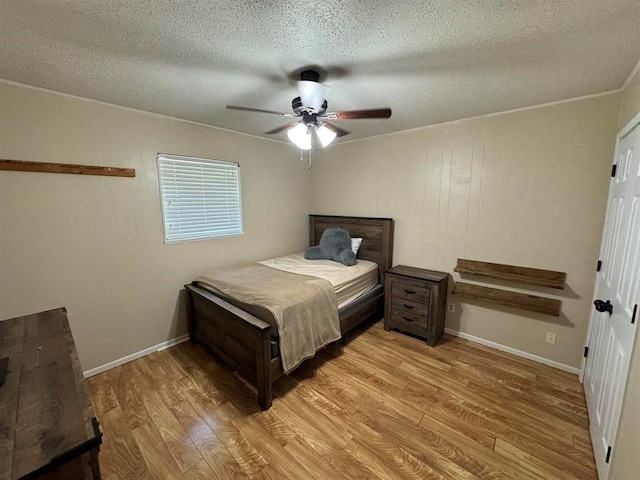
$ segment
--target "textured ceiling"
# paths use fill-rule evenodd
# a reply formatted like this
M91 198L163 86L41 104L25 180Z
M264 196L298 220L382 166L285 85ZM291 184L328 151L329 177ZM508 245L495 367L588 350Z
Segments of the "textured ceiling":
M147 0L103 1L1 0L0 5L0 78L257 135L289 120L271 115L225 110L227 103L288 112L296 90L294 79L303 66L316 65L323 70L323 81L332 87L328 96L329 110L348 110L391 106L392 119L336 121L339 126L353 132L347 140L591 94L620 88L640 58L640 1L604 0L495 0L491 1L447 0L351 1L341 0L190 1Z

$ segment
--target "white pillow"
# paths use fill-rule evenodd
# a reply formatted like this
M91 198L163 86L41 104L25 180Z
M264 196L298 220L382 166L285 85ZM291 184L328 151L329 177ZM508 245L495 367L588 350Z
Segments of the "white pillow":
M354 253L357 257L357 254L363 240L363 238L351 238L351 248Z

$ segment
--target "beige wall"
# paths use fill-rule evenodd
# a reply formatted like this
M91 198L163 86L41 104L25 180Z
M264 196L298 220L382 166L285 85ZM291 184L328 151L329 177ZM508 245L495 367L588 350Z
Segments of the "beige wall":
M300 251L307 246L310 205L310 172L289 145L33 89L0 83L0 158L131 167L137 170L135 179L35 173L0 172L0 320L65 305L84 369L90 369L181 335L186 331L183 319L176 319L179 289L203 269ZM240 162L245 235L240 237L164 245L155 159L159 152L235 161Z
M622 129L640 111L640 72L636 72L636 73L627 87L623 92L623 97L618 128Z
M628 480L638 478L640 467L640 456L638 456L638 447L640 441L640 354L639 339L640 335L636 334L635 348L632 356L630 369L624 401L620 419L619 428L613 453L611 470L610 471L609 480ZM640 73L636 73L623 95L619 126L621 130L634 117L640 112Z
M510 285L516 291L535 292L563 300L562 316L558 318L450 298L456 307L456 313L447 315L446 327L574 367L579 367L586 334L608 188L621 96L614 94L557 105L402 132L334 146L316 155L313 173L313 212L325 214L351 214L392 217L396 220L394 262L453 273L457 257L563 271L568 273L564 292ZM544 344L547 330L558 333L556 347Z

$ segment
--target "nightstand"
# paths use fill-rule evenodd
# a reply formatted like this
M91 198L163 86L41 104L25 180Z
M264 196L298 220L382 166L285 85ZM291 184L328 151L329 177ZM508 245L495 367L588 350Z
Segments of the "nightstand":
M428 345L435 346L443 334L444 330L448 280L448 273L401 265L397 265L385 272L385 307L384 324L385 330L397 330L417 336L426 340Z

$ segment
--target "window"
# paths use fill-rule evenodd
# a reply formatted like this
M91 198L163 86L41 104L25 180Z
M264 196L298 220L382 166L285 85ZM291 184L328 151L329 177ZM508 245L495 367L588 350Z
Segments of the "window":
M165 237L165 243L171 243L243 234L242 224L239 164L232 162L159 154L157 159Z

